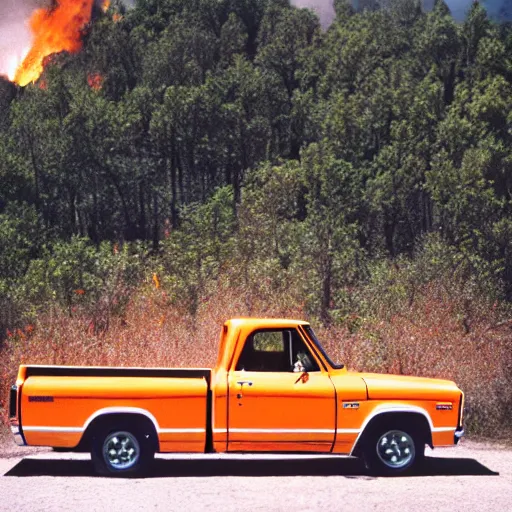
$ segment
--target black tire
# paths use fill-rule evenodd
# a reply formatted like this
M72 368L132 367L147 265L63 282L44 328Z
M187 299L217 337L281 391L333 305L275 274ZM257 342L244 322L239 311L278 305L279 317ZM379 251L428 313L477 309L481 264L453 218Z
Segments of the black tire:
M123 426L119 425L101 429L93 436L91 450L91 457L96 473L103 476L126 477L138 477L146 474L153 459L155 452L148 436L142 429L135 425Z
M412 427L406 426L400 426L392 424L382 424L372 429L367 435L364 440L363 449L363 456L366 467L370 474L376 475L387 476L410 474L416 471L421 465L424 459L424 452L425 444L422 439Z

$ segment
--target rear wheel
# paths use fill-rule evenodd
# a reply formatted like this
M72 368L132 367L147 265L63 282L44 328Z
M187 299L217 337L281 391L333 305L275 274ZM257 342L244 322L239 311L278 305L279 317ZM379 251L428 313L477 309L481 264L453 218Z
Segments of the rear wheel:
M91 452L91 456L96 472L101 475L116 476L140 476L147 472L150 463L154 456L154 451L148 438L143 431L135 426L131 426L127 428L110 428L101 430L93 439Z
M420 465L424 457L424 444L421 439L412 429L408 428L388 426L383 426L372 431L366 440L363 452L365 463L371 473L390 476L399 474L410 473Z

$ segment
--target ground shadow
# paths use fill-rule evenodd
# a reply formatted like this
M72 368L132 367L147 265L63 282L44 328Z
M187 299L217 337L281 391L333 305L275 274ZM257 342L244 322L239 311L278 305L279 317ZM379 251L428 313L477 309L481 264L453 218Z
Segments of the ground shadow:
M417 472L417 476L499 476L499 472L493 471L474 459L464 458L452 458L430 457L425 457L425 461L421 469Z
M349 478L370 478L360 460L349 458L336 458L314 457L305 459L272 459L268 460L256 459L215 459L203 458L191 460L175 459L156 459L148 477L203 477L226 476L343 476ZM91 462L87 460L72 460L36 459L28 458L21 461L4 475L12 477L54 476L59 477L88 477L95 476ZM424 466L415 476L444 476L467 475L494 476L500 475L473 459L426 457Z

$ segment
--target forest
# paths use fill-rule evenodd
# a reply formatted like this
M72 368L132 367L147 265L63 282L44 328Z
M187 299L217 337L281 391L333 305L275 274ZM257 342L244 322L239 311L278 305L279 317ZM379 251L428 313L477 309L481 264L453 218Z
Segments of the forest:
M83 35L83 49L76 54L60 53L48 58L39 81L22 88L0 77L0 385L5 388L21 362L148 366L213 364L219 327L231 315L293 316L311 320L331 354L355 369L453 378L466 392L469 433L495 435L511 424L512 392L512 25L491 20L482 5L474 1L462 23L454 20L444 0L436 0L431 11L425 12L419 0L362 1L358 11L346 0L335 0L336 19L325 31L313 11L291 6L288 0L137 0L133 9L113 0L107 10L96 9Z

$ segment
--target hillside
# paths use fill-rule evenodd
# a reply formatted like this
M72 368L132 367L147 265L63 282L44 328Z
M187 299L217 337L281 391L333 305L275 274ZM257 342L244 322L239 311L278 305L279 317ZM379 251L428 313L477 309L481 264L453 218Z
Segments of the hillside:
M287 0L141 0L130 10L121 2L91 1L74 33L65 20L62 33L77 46L48 54L35 81L23 87L0 78L0 364L4 390L20 362L146 365L212 364L218 328L226 317L251 314L299 316L314 321L331 352L354 368L454 378L467 393L469 430L494 434L510 423L512 400L511 310L512 288L512 39L510 25L494 23L476 2L463 23L457 23L441 0L426 14L415 0L391 0L387 9L356 13L348 2L337 2L337 17L326 31L312 12L290 6ZM43 31L56 9L36 24Z

